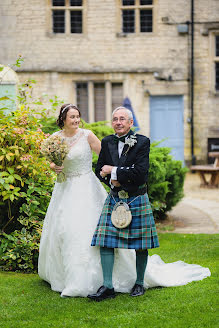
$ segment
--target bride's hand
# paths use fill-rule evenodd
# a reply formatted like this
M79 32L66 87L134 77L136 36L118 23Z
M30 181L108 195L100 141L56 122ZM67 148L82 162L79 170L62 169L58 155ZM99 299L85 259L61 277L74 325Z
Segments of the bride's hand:
M58 166L54 164L56 163L51 163L50 166L51 169L58 174L61 172L62 172L62 171L64 167L65 166Z

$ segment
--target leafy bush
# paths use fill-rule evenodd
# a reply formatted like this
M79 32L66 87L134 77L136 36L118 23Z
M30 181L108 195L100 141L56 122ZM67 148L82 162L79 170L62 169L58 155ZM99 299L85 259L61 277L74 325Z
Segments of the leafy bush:
M170 148L164 147L157 147L157 143L151 144L150 157L150 163L148 183L148 192L150 200L152 205L154 217L160 219L165 218L166 212L170 210L174 206L183 198L183 187L184 183L185 175L188 169L182 166L182 162L180 161L174 160L170 154Z
M20 230L16 230L9 234L3 233L5 232L0 233L1 240L0 255L0 264L3 266L4 270L16 271L31 272L36 271L37 267L38 259L38 253L43 222L44 221L38 221L34 219L30 218L25 218L21 216L17 219L21 224L22 228Z
M45 158L40 156L40 145L45 136L39 127L37 120L24 105L20 105L18 110L7 116L1 113L0 133L1 131L0 142L0 204L2 209L0 216L0 228L8 232L13 231L15 227L20 226L17 221L17 217L24 212L26 207L29 207L29 216L43 219L50 197L53 181L53 175Z
M39 118L46 117L48 110L43 107L39 112L39 106L43 105L38 101L33 102L29 96L33 81L30 81L21 87L21 92L18 97L18 105L16 111L6 115L2 109L0 112L0 227L1 233L0 237L1 241L0 248L0 266L8 270L21 270L29 272L36 270L37 266L38 251L43 219L44 219L53 188L54 178L54 173L50 170L49 163L40 154L40 145L42 141L47 135L40 129ZM56 97L50 101L52 109L60 104Z
M102 138L110 134L114 133L114 131L111 127L106 124L108 124L107 121L102 121L91 123L86 123L85 121L81 120L81 127L87 129L91 130L101 141L102 139ZM44 117L39 120L40 125L41 125L42 132L51 134L59 130L59 128L56 123L57 117L51 116L53 117Z

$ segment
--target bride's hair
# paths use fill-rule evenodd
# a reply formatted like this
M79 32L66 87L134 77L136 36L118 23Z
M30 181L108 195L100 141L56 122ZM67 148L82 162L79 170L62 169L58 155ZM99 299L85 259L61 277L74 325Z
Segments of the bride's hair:
M62 129L64 125L64 121L66 120L67 113L72 107L72 109L76 109L78 112L80 117L81 117L81 113L79 109L78 109L76 105L70 104L65 104L61 106L60 112L58 118L56 122L58 126Z

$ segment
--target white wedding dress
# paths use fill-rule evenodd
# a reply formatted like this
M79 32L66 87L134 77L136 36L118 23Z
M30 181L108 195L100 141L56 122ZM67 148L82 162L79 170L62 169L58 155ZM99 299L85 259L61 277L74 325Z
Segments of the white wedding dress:
M90 130L79 129L79 132L73 137L65 139L71 148L64 162L64 171L67 177L66 181L62 183L56 183L44 222L40 245L38 269L39 276L51 285L51 289L61 293L61 296L80 296L85 297L89 294L96 292L103 282L99 251L99 248L90 246L93 234L95 229L107 194L104 188L95 175L92 170L92 153L87 138ZM166 287L183 285L196 280L201 280L211 275L209 269L193 264L187 264L181 261L170 263L164 263L158 255L148 256L148 262L144 282L145 288L160 286ZM135 250L129 250L115 249L115 262L113 274L113 282L115 290L119 292L129 292L133 286L136 278L135 261ZM60 130L57 134L61 134Z

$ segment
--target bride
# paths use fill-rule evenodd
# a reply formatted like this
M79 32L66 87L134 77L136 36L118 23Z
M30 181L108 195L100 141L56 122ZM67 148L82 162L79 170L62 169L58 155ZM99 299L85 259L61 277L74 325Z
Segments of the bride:
M104 202L107 196L105 189L92 171L92 150L99 154L101 145L99 140L91 131L79 128L81 114L78 108L71 104L62 105L57 122L61 130L55 133L63 138L70 145L70 150L63 164L63 168L51 163L51 168L57 173L64 172L67 178L65 182L60 183L56 182L45 219L40 244L38 270L39 276L50 284L52 290L60 292L62 297L69 296L80 296L84 297L95 292L99 287L103 279L98 247L91 247L91 242ZM159 286L167 287L184 285L192 281L203 279L210 275L209 269L193 264L187 264L181 261L165 264L158 255L148 256L148 261L144 281L144 288ZM115 262L113 274L113 284L116 292L129 292L135 283L135 250L116 249L115 254Z

